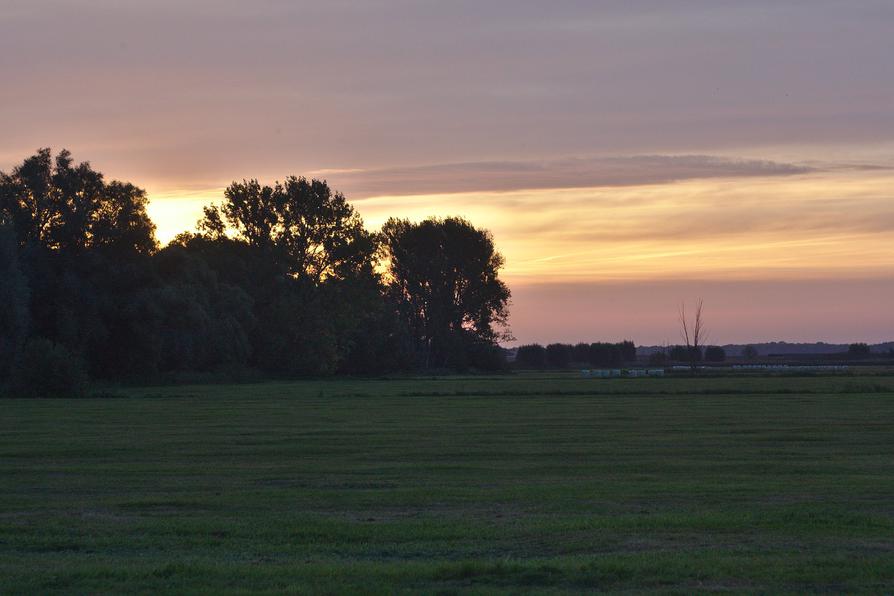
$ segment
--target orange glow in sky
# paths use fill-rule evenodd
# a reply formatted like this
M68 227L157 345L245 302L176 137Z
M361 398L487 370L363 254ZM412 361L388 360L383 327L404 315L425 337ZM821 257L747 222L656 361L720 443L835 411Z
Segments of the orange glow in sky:
M887 225L894 220L894 203L888 193L894 186L894 175L887 171L808 174L783 178L695 180L663 184L606 188L551 189L369 197L352 202L373 230L393 215L413 219L460 214L491 230L506 259L505 277L514 282L636 281L700 277L716 279L794 279L874 276L894 273L894 250L880 250L891 237ZM164 243L180 231L190 230L201 215L201 206L221 200L223 189L183 193L171 192L153 196L150 212Z
M642 344L676 340L674 322L679 301L704 296L716 343L765 340L881 341L894 339L894 71L891 30L894 2L879 0L813 3L770 0L665 2L490 0L486 2L314 2L301 0L258 3L211 0L134 2L21 0L0 9L0 131L0 170L6 171L39 147L66 148L107 175L146 188L161 242L193 227L203 205L220 200L228 183L252 177L267 184L292 174L323 178L348 197L372 229L391 216L460 215L491 231L506 259L505 277L513 291L511 326L519 341L633 339Z
M839 338L848 333L879 340L894 334L894 318L884 304L890 288L885 284L871 291L884 294L845 298L828 288L861 280L894 280L894 251L890 229L894 219L894 201L890 197L894 176L890 170L844 170L775 177L726 178L612 187L547 189L366 197L352 202L373 230L393 215L412 219L460 214L491 231L506 260L504 276L514 291L513 330L519 339L583 340L608 334L651 342L676 341L673 319L674 304L697 293L711 295L716 315L774 281L786 291L766 298L764 310L715 322L728 342L784 337L806 341L830 339L829 321L842 319L834 304L846 298L864 306L862 328L851 323L831 332ZM206 203L220 200L223 188L179 194L174 192L153 196L150 211L162 240L191 227ZM590 292L631 304L631 311L609 310L591 296L580 303ZM633 311L631 295L637 291L653 297Z

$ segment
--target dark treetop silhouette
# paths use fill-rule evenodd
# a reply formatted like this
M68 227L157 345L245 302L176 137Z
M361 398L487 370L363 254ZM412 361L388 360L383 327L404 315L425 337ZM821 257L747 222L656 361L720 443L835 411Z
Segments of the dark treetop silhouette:
M509 336L499 334L494 326L505 327L510 290L497 276L504 260L496 250L490 233L475 229L467 220L459 218L431 219L415 224L406 220L389 219L382 228L382 238L388 264L388 297L397 306L401 322L412 335L413 343L422 348L421 357L425 367L466 367L469 358L491 360L497 356L494 352L495 342Z
M187 375L257 371L273 375L314 375L338 373L372 373L423 368L492 369L506 365L496 341L505 337L509 291L498 275L503 262L488 233L459 218L429 219L417 224L391 219L380 233L368 233L355 210L323 181L292 177L268 187L253 179L228 186L221 205L207 207L196 233L185 232L159 250L144 191L130 184L106 180L86 162L75 166L66 150L53 158L45 148L8 173L0 174L0 300L0 383L16 395L78 393L87 377L117 380L177 379Z

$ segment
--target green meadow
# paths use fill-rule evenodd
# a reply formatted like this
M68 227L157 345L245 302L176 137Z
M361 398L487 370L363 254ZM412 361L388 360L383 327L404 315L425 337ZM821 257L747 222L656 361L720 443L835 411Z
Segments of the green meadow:
M576 593L593 591L690 593L697 592L894 592L894 375L865 375L582 380L573 374L323 381L105 389L92 398L75 400L3 400L0 404L0 594L204 593Z

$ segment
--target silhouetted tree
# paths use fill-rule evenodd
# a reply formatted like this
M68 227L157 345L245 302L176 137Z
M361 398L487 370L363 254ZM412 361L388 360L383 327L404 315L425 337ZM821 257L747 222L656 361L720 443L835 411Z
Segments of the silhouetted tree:
M42 338L36 338L28 341L15 365L10 384L10 394L16 397L82 397L85 393L88 379L81 359L68 351L65 347Z
M150 258L157 246L154 236L154 227L146 211L147 200L144 192L133 185L114 181L108 182L86 162L75 166L68 151L62 151L53 159L49 149L42 149L8 173L0 173L0 220L12 225L21 270L27 278L30 336L45 339L56 347L48 352L58 355L62 350L78 361L86 360L92 372L105 376L117 372L105 368L101 355L112 344L119 353L130 351L129 338L115 336L120 311L146 283L152 283Z
M53 161L49 149L42 149L8 174L0 173L0 218L12 223L20 246L32 243L65 253L79 253L91 248L104 248L120 252L150 254L155 248L154 227L146 212L147 199L144 191L132 185L118 182L105 183L102 174L93 170L86 161L74 167L69 151L62 150Z
M388 267L388 296L396 306L416 345L419 360L423 367L464 367L478 344L492 345L508 335L504 331L508 315L509 289L498 277L504 259L496 250L490 233L476 228L462 218L430 218L418 223L392 218L383 226L382 236Z
M672 361L690 363L690 366L693 362L697 363L702 361L703 356L702 349L690 346L676 345L677 346L672 346L669 352L669 356Z
M517 350L515 363L517 368L528 369L541 369L546 368L546 349L540 344L521 345Z
M560 369L567 368L571 360L572 352L572 346L560 343L554 343L546 346L546 358L548 366Z
M694 318L690 323L687 319L685 308L685 304L681 303L679 311L679 320L681 336L685 344L689 358L691 369L695 372L697 362L702 358L701 346L706 338L706 329L704 325L703 314L703 299L698 299Z
M635 343L629 340L624 340L617 345L620 352L620 357L622 362L629 363L635 362L637 358Z
M292 176L273 186L263 186L255 180L233 183L226 191L224 204L205 208L199 227L199 238L183 239L192 246L202 242L207 253L240 252L239 262L257 261L264 273L258 278L255 264L249 264L238 282L255 300L258 317L253 341L256 366L265 370L290 374L328 374L339 371L364 372L402 366L408 360L406 342L393 313L385 306L380 276L375 272L376 237L365 230L361 219L342 194L332 191L325 182ZM230 268L225 259L216 267ZM228 225L236 238L227 238Z
M393 314L384 305L381 284L370 263L362 272L344 278L328 277L315 284L305 277L297 277L271 259L268 251L249 245L246 241L215 234L201 235L181 234L174 242L206 262L221 284L238 288L251 299L253 316L248 333L251 346L250 365L270 373L292 375L320 375L338 372L373 372L398 368L406 361Z
M590 344L586 343L578 343L573 346L571 356L571 361L577 363L590 363Z
M726 357L726 354L724 349L718 346L707 346L704 351L704 360L707 362L711 362L716 363L725 361Z
M354 209L324 182L294 177L267 187L254 180L231 184L221 205L206 207L195 233L180 233L165 249L158 249L144 191L126 182L107 181L86 162L76 165L66 150L54 157L44 148L0 178L0 384L23 395L79 394L85 372L94 378L142 381L175 378L197 372L234 374L239 370L256 369L274 375L319 375L337 373L373 373L424 366L497 370L506 367L505 352L496 342L509 336L505 331L509 291L497 276L502 262L490 235L461 219L430 220L417 224L391 219L381 235L368 232ZM377 267L379 256L388 258L388 284Z
M667 364L668 358L666 352L655 352L650 354L648 360L648 364L651 366L663 366Z
M205 209L205 216L198 227L212 237L222 236L225 222L234 230L239 238L283 264L291 275L318 284L329 278L343 278L369 270L376 247L373 235L364 229L362 220L342 194L331 190L325 181L312 180L290 176L283 183L277 182L272 186L261 186L256 179L232 184L225 190L225 202L219 207L213 206Z
M148 317L157 327L154 334L161 337L161 370L188 370L207 371L247 367L251 353L250 336L256 324L252 298L242 288L223 282L200 255L192 253L187 247L173 244L159 252L155 259L155 269L161 283L146 292L142 298L145 304L154 307L154 316Z
M597 342L590 345L590 363L595 366L612 367L616 367L622 365L622 351L619 344L603 342Z
M853 343L848 346L848 356L855 359L862 358L868 358L871 354L871 350L868 344L861 342Z
M750 345L746 345L742 351L742 355L744 359L750 361L755 359L759 356L758 351L754 346Z
M14 231L11 225L0 222L0 386L10 372L13 364L17 358L28 334L29 322L29 301L30 295L27 280L20 267Z

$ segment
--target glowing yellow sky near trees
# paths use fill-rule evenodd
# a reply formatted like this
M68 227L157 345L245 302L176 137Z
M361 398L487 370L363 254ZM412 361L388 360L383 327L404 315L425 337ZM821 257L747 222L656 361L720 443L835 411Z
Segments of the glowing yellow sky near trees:
M633 339L639 343L674 341L678 301L703 295L715 342L774 339L847 341L894 340L892 241L894 234L894 67L891 30L894 6L890 0L747 1L453 0L449 2L273 0L263 2L72 0L8 0L0 11L0 131L0 170L8 170L39 147L65 148L109 176L146 188L162 242L194 226L204 204L220 200L228 183L253 176L266 184L292 174L323 177L350 199L372 229L389 216L461 215L492 231L506 261L504 276L513 290L511 325L519 341Z
M706 295L714 342L781 340L801 341L885 341L894 336L894 314L888 305L894 300L894 198L894 169L846 167L788 176L699 179L648 185L369 197L351 200L372 230L393 215L418 220L428 216L461 215L490 230L507 261L503 274L513 291L512 330L520 341L569 341L632 338L641 343L677 342L674 311L678 301ZM150 212L164 241L194 224L204 204L221 199L223 189L153 195Z
M890 171L816 173L788 177L698 180L662 184L603 188L551 189L375 197L352 201L370 228L378 228L390 215L418 220L428 216L463 215L477 225L490 229L506 259L505 277L514 283L623 280L634 281L702 277L713 279L803 279L874 276L894 273L894 249L887 249L894 220L894 176ZM223 189L154 197L149 209L164 243L178 232L192 228L204 204L221 199Z

